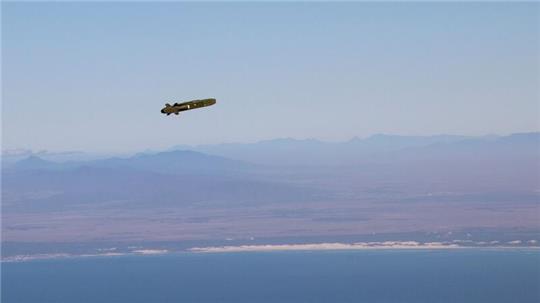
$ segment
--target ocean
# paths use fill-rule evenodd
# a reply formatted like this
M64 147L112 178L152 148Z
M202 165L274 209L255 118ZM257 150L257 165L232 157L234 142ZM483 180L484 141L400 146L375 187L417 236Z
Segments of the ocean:
M362 302L375 303L380 302L423 303L450 302L471 303L487 302L491 303L502 302L540 303L540 250L503 250L457 249L453 250L385 250L363 251L314 251L226 253L179 253L155 256L128 256L73 258L2 263L2 289L1 298L3 303L43 303L112 302L116 303L155 302L233 302L237 303L278 302Z

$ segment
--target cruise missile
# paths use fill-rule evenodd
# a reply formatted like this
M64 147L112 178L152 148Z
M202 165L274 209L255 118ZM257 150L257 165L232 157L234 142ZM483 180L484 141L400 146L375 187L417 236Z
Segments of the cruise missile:
M199 108L213 105L216 103L216 99L210 98L211 99L206 99L194 100L186 102L180 103L173 103L175 104L171 105L168 103L166 103L164 108L160 112L167 115L173 114L177 115L182 111L190 110Z

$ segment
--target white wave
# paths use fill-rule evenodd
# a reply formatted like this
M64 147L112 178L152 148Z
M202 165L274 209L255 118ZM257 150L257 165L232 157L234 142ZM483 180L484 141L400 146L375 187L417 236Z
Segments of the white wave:
M168 253L168 250L162 249L142 249L138 250L133 250L132 252L136 254L151 255L159 254L163 254Z
M327 243L305 244L260 245L221 246L217 247L195 247L188 250L192 252L202 252L206 253L219 252L244 252L277 251L313 250L355 250L378 249L442 249L459 248L459 246L455 244L446 244L439 242L421 243L413 241L386 241L384 242L369 242L345 243Z
M72 255L64 253L56 253L54 254L44 254L22 255L18 255L2 258L2 262L22 262L34 260L49 259L64 258L71 257Z

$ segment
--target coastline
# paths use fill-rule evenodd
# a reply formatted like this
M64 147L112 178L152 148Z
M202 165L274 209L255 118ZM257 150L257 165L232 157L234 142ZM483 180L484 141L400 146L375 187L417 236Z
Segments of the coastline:
M540 251L540 246L515 246L510 245L488 246L468 246L445 242L428 242L424 243L413 241L387 241L383 242L367 242L345 243L336 242L328 243L279 244L244 245L230 246L218 246L194 247L183 250L172 250L153 248L137 249L124 252L109 251L104 248L101 253L75 254L63 253L39 254L25 254L2 257L0 263L11 263L26 262L38 260L89 258L118 257L125 256L143 256L170 255L176 253L210 254L227 253L271 252L310 251L358 251L393 250L397 251L402 250L404 251L421 250L525 250Z
M447 244L440 242L435 242L421 243L414 241L387 241L383 242L369 242L341 243L337 242L331 243L294 244L260 245L221 246L205 247L195 247L188 250L192 252L207 253L234 252L252 252L275 251L294 251L327 250L363 250L386 249L451 249L460 248L459 244Z

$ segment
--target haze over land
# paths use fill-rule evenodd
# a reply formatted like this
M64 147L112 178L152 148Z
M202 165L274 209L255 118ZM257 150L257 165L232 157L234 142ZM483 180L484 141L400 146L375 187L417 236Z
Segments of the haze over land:
M524 133L507 136L469 137L457 136L416 137L381 135L339 143L327 143L315 140L282 139L249 144L227 144L190 147L178 146L166 151L103 159L75 161L71 153L65 160L55 154L50 162L47 152L18 159L14 153L4 155L2 205L2 235L7 254L33 251L41 246L69 247L71 243L84 243L93 249L113 243L127 246L160 243L158 248L173 244L182 247L229 244L268 244L330 242L365 240L419 240L425 242L443 241L462 244L487 243L534 246L540 238L540 133Z

